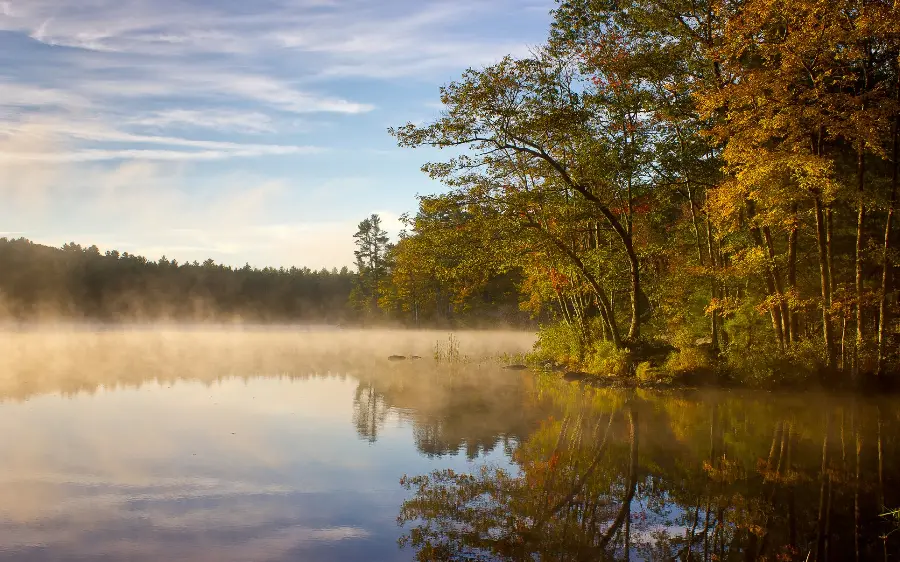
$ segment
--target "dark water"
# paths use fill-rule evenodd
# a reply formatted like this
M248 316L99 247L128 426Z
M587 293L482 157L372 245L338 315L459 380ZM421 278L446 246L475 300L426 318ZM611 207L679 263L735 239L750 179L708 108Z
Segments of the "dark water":
M900 401L813 395L694 391L669 394L591 389L547 376L501 370L484 359L497 349L528 348L529 338L518 334L462 334L458 342L468 364L436 364L430 352L447 334L351 334L143 332L9 335L0 352L0 560L207 560L211 561L346 560L900 560L900 531L881 513L900 504ZM387 362L388 353L414 353L425 357L417 362Z

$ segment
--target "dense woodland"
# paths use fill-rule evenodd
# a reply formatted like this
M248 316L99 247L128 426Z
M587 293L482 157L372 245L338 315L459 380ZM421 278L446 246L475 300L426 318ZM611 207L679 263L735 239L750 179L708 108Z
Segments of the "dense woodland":
M525 309L559 319L542 330L541 347L546 358L592 370L633 369L640 351L654 346L676 350L667 358L670 370L726 365L746 377L825 376L848 383L897 370L897 245L898 123L900 107L900 7L886 0L673 0L565 0L558 3L547 42L526 59L507 58L490 67L470 71L441 89L442 115L431 123L391 129L401 146L446 148L449 156L422 169L447 187L443 194L423 197L406 233L390 251L392 277L382 290L384 306L407 311L444 299L462 305L503 275L515 280Z
M86 247L71 243L57 249L23 240L0 239L0 289L5 316L22 320L69 318L78 320L151 321L166 320L268 322L341 322L352 320L355 316L347 301L355 275L347 269L314 271L307 268L276 269L233 268L207 260L202 263L179 263L163 257L155 262L140 256L112 251L101 253L96 246Z

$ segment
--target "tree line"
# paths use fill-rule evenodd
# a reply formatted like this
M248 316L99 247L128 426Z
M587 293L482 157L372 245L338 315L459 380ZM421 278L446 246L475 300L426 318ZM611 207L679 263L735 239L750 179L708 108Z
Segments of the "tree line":
M566 364L586 366L660 342L681 351L702 344L714 358L739 369L775 377L785 364L851 383L897 371L898 329L896 208L900 134L900 7L886 0L840 0L825 3L806 0L563 0L557 4L547 42L524 59L508 57L487 68L471 69L440 90L443 113L431 122L390 129L401 146L449 148L455 157L426 164L422 170L445 185L445 193L421 198L408 232L389 252L394 262L390 295L406 311L425 298L463 303L502 278L514 283L522 308L558 319L543 329L540 342Z
M347 268L317 271L306 268L237 268L215 263L211 258L203 262L180 262L162 257L157 261L125 252L111 251L101 253L96 246L85 247L72 243L56 248L36 244L28 240L1 238L0 243L0 288L4 317L23 320L68 318L78 320L123 321L186 320L195 321L304 322L338 323L352 321L356 314L347 301L356 275Z
M407 246L390 242L377 214L363 220L357 235L356 267L313 270L307 267L275 268L232 267L210 260L179 263L164 256L155 262L139 255L111 250L102 253L97 247L68 243L57 249L24 239L0 238L0 318L22 321L69 319L108 322L186 321L285 323L303 322L348 325L414 327L473 327L534 325L529 315L519 310L517 290L514 277L499 277L463 302L434 276L408 300L402 286L393 282L405 274L397 268L399 251Z

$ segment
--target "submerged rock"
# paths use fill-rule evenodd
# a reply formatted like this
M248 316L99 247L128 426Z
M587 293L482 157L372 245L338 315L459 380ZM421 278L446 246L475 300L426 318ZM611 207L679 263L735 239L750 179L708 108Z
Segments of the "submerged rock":
M390 361L402 361L407 359L407 357L402 355L392 355L388 357L389 362Z
M528 366L521 364L515 364L511 365L508 365L503 367L503 369L508 370L527 370Z
M563 379L567 381L579 381L584 380L592 377L588 373L572 371L568 371L563 374Z

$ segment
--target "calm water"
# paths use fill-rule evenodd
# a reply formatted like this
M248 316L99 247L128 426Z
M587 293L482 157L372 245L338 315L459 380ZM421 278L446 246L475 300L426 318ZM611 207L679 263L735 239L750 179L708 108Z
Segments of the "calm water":
M668 394L589 389L542 375L501 370L486 357L528 349L531 336L511 333L468 333L449 344L446 333L199 330L5 333L0 354L0 560L208 560L212 561L345 560L668 560L900 560L900 534L882 514L883 506L900 507L900 401L738 392L681 392ZM433 348L457 344L467 364L435 364ZM423 355L419 362L388 362L393 353Z

